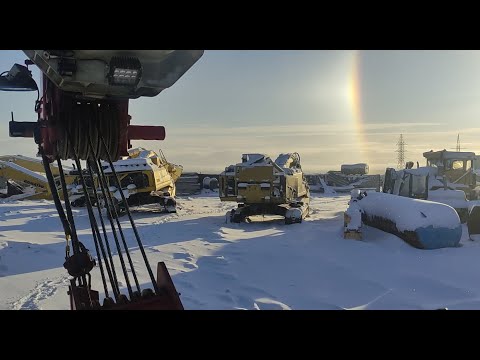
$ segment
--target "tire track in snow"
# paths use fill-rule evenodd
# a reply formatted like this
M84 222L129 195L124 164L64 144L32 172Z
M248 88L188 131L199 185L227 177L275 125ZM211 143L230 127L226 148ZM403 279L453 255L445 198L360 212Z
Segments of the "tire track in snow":
M38 283L36 287L32 290L25 296L11 303L13 310L42 310L38 303L49 298L54 295L57 291L60 285L64 284L68 281L68 277L64 277L54 280L48 280Z

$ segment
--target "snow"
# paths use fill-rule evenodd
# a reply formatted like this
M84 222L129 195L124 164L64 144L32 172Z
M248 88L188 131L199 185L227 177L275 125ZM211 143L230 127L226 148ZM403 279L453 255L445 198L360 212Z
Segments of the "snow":
M282 152L277 158L274 163L283 169L284 172L288 174L292 174L297 173L302 171L298 162L300 160L297 153L289 153L283 154ZM291 167L293 163L294 167ZM297 162L297 164L294 163Z
M325 180L321 177L319 177L319 180L324 190L324 193L327 194L335 194L335 190L334 190L329 186L326 184Z
M156 156L156 155L153 151L140 147L136 148L129 149L128 151L127 151L130 157L135 155L139 158L148 158L152 156Z
M361 209L358 204L359 203L355 200L351 200L348 208L345 213L349 216L350 220L350 221L346 226L346 230L359 230L362 226L361 213Z
M468 208L469 202L466 198L465 192L461 190L449 190L440 189L436 190L429 190L428 195L428 201L440 202L448 205L454 208L459 209L464 208Z
M116 172L122 172L126 171L139 170L141 171L149 169L153 169L156 167L153 163L149 158L134 158L132 159L125 159L117 162L113 162L114 168ZM106 162L102 162L102 166L104 166L104 173L108 173L112 172L110 165Z
M426 176L428 175L432 177L432 176L436 176L438 172L438 168L432 167L418 167L420 168L410 169L405 169L397 172L397 175L398 173L400 177L402 177L404 173L410 174L418 176Z
M288 166L289 161L291 158L291 154L287 153L288 154L280 154L275 161L276 164L284 168Z
M263 154L254 153L252 154L242 154L242 162L235 165L235 166L244 168L248 168L263 167L267 165L271 165L278 171L283 172L287 172L292 175L295 170L287 168L285 169L281 167L276 163L268 156ZM226 175L227 173L235 172L234 165L229 165L231 166L226 167L224 172L222 174Z
M443 150L439 151L436 151L424 152L423 155L426 158L437 159L441 157L444 159L452 159L457 160L470 159L474 159L476 156L474 152L456 152L450 151Z
M311 215L300 224L284 225L283 221L274 217L256 217L249 223L236 224L227 222L226 212L235 207L235 203L219 201L217 192L203 189L201 195L177 198L177 214L166 215L134 211L133 215L151 265L155 268L158 261L165 262L186 309L431 309L447 307L451 309L480 309L480 284L478 280L480 243L468 240L467 225L463 225L462 247L426 251L413 248L395 236L367 226L362 227L363 241L343 240L343 214L347 207L350 196L313 196L310 203ZM17 201L0 205L0 309L69 309L67 290L69 277L64 268L65 242L63 231L52 201ZM73 208L80 239L94 253L86 208ZM134 263L141 264L141 256L126 218L121 218ZM92 271L92 285L96 290L103 291L98 267ZM140 284L147 284L149 278L145 269L141 266L138 273Z
M357 202L362 210L372 216L379 216L393 221L399 231L404 231L408 230L413 231L419 228L431 226L434 228L441 228L454 229L459 226L460 220L456 211L449 205L423 200L414 199L390 194L367 191L367 195Z
M264 163L265 163L267 157L263 154L254 153L252 154L242 154L242 163L238 163L237 166L241 165L242 166L247 166L252 165L257 162Z

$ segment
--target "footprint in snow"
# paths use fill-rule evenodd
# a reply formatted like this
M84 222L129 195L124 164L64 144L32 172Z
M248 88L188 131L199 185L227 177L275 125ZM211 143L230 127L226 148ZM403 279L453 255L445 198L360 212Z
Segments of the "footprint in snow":
M38 284L28 295L16 301L12 305L13 309L18 310L37 310L41 308L39 303L44 300L52 296L57 292L58 288L64 285L68 278L62 278L57 280L47 280Z

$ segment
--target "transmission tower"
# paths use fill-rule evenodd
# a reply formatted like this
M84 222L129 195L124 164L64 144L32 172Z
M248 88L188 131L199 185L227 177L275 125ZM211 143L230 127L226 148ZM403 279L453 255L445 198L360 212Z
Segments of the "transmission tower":
M456 151L459 152L461 151L460 141L459 134L457 136L457 140Z
M405 147L406 143L404 141L403 134L401 134L397 143L397 148L396 152L398 153L397 156L397 169L400 170L404 168L405 166Z

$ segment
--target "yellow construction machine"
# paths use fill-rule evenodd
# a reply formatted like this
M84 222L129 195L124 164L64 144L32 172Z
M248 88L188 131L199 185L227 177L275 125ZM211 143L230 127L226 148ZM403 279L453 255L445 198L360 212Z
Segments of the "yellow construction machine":
M249 216L255 215L270 214L284 216L286 224L299 223L309 214L309 186L304 176L300 163L300 155L296 153L279 154L275 161L263 154L243 154L241 163L227 167L219 176L219 195L221 201L234 201L239 203L238 208L231 211L230 216L231 221L237 223L249 220Z
M53 198L46 176L44 174L45 170L41 160L20 155L5 155L0 157L0 189L7 190L1 197L5 198L15 196L13 199L23 199L34 200L43 199L52 200ZM76 175L72 175L74 172L73 168L64 167L66 184L72 184L76 180ZM59 173L58 167L53 163L49 165L52 173L56 178L56 185L62 199L61 186L58 179Z
M167 161L161 149L158 154L153 151L142 148L128 149L129 156L113 163L115 171L118 176L121 186L121 190L116 185L115 175L112 171L111 166L107 163L103 161L101 170L105 175L109 186L108 190L117 208L117 212L121 214L125 209L120 191L122 192L130 207L135 207L152 204L158 204L161 211L172 213L176 212L175 189L175 182L180 176L183 170L182 166L173 164ZM72 206L85 206L86 202L82 186L77 181L70 186L70 199ZM92 195L90 201L95 202L95 197L93 193L94 185L98 188L96 178L94 182L90 182L90 187L88 193Z
M162 211L176 212L175 191L175 182L181 175L183 167L168 162L161 150L157 153L142 148L128 149L129 157L113 163L120 180L123 192L130 206L138 206L155 203L160 204ZM43 165L41 160L20 155L6 155L0 157L0 187L7 190L3 197L15 196L14 199L27 199L31 200L44 199L51 200L53 199ZM71 205L75 207L82 207L86 205L85 197L77 169L63 166L63 170L68 191ZM108 163L104 163L103 170L108 180L110 186L109 191L117 206L117 210L121 213L124 209L118 189L114 185L116 183ZM98 180L95 176L93 180L89 177L88 171L83 172L92 202L94 201L93 189L99 187ZM59 176L59 168L52 163L50 168L55 179L57 190L62 198ZM106 200L98 193L100 201Z

